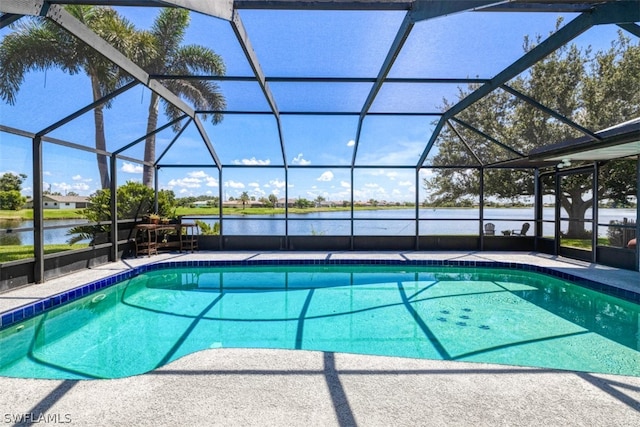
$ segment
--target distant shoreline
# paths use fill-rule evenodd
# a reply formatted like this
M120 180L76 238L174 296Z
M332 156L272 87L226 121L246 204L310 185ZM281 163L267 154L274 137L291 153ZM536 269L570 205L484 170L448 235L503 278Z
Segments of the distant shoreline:
M284 208L259 208L255 207L239 208L224 208L223 214L258 215L265 215L284 214ZM85 219L81 210L68 210L44 209L44 220ZM20 220L24 221L33 220L33 211L29 208L15 211L0 210L0 220ZM219 211L218 207L196 208L189 208L181 207L176 209L176 216L182 216L217 215ZM328 212L351 211L350 207L337 206L335 207L319 207L299 208L291 207L288 209L289 213L298 214L322 212ZM415 205L411 206L404 205L400 206L392 205L384 205L382 206L355 206L354 211L392 210L409 209L415 209ZM420 206L420 209L474 209L474 207L430 207ZM504 207L506 210L514 207ZM514 208L526 208L524 207L516 207Z
M268 215L285 214L284 208L266 208L248 207L244 208L224 208L223 214L238 215ZM66 210L44 209L44 220L62 220L85 219L82 214L82 210ZM218 215L219 211L218 207L206 208L188 208L182 207L176 209L176 216L187 216L192 217ZM16 211L0 210L0 220L5 221L13 220L20 221L26 221L33 220L33 212L30 208ZM352 209L349 207L338 206L331 207L289 208L289 214L299 214L323 212L347 212ZM404 206L387 205L385 206L355 206L353 211L401 210L414 209L416 205L412 206L402 205ZM478 209L478 206L470 207L446 207L420 206L419 209L440 210L458 209L467 210ZM485 206L484 210L493 209L533 209L533 206ZM635 207L627 208L603 208L606 209L635 209ZM545 205L545 208L554 207Z

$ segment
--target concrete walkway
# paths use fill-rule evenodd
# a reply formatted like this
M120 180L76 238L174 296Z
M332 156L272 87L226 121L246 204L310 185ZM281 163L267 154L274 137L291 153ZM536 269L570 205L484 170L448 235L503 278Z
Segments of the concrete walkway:
M192 354L148 374L115 380L33 380L0 378L1 423L14 424L16 416L34 420L54 417L73 426L429 426L640 426L640 378L567 372L493 365L300 351L231 349L215 349Z
M0 378L0 425L48 425L56 422L76 426L213 426L217 425L340 426L470 426L498 425L513 426L640 426L640 378L496 365L301 351L241 349L211 349L186 356L150 373L127 378L110 380L44 380ZM640 273L627 271L532 253L438 253L420 252L398 253L297 253L214 252L191 254L168 254L113 263L48 282L0 294L0 312L124 270L143 263L173 260L269 258L358 257L498 260L542 265L623 287L640 288Z

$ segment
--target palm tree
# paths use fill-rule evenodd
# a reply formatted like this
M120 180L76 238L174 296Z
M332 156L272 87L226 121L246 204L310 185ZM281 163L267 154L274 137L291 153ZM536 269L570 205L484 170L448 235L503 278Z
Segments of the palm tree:
M11 104L15 103L17 94L27 72L33 70L45 70L49 68L58 67L72 75L83 72L90 78L93 100L96 101L112 91L125 80L131 78L95 50L53 22L42 18L24 18L14 26L16 30L5 37L0 44L0 98ZM68 12L117 49L131 57L139 57L142 51L154 48L149 43L149 38L135 30L134 26L109 7L100 7L72 5L64 7ZM99 150L106 150L103 108L110 105L104 104L94 108L95 134L95 147ZM97 153L98 167L102 188L109 188L110 182L106 156Z
M243 209L244 211L246 203L249 202L250 198L247 192L246 191L241 194L240 199L242 201Z
M158 75L195 75L201 73L209 75L225 75L225 66L222 58L209 48L198 45L181 46L185 33L190 21L189 10L174 8L167 8L162 10L156 19L150 32L154 40L155 48L145 60L145 68L148 73ZM217 84L213 82L204 80L162 80L163 84L174 93L191 101L197 110L213 110L219 112L212 114L212 123L219 123L222 119L221 111L226 107L226 101ZM148 110L147 135L157 128L159 104L161 98L156 94L152 92ZM144 158L145 162L155 163L155 135L151 135L146 138ZM171 119L176 119L183 113L169 103L163 102L166 115ZM145 164L143 174L143 183L149 187L153 186L153 169ZM180 124L176 124L173 130L178 130ZM203 118L208 119L205 114Z

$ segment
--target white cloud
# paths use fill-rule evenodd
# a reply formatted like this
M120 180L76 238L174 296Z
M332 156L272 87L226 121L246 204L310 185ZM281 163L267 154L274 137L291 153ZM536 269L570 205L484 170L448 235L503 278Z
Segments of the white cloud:
M249 183L248 186L251 187L258 188L261 186L257 183L253 182L254 183Z
M296 157L293 158L291 163L293 164L302 165L307 165L311 164L311 161L305 160L303 157L303 153L299 153Z
M138 165L131 163L128 162L124 162L122 167L121 170L122 172L129 173L138 174L143 172L143 167L142 165Z
M210 176L205 177L206 183L205 185L209 187L219 187L218 180Z
M169 181L168 186L173 187L193 188L197 188L201 187L202 180L198 178L187 177L180 179L173 179Z
M351 187L350 183L346 181L341 181L340 184L341 187L346 188L347 188L347 189Z
M197 171L188 173L188 176L192 178L208 178L209 176L207 173L201 170L199 171Z
M365 188L369 188L373 189L376 188L380 188L380 185L377 183L368 183L364 185Z
M224 184L225 187L235 188L236 189L241 188L245 188L245 186L243 183L230 180L231 181L226 181Z
M398 175L398 173L396 172L389 172L385 174L390 180L394 180Z
M333 180L334 176L334 175L331 171L327 171L323 173L317 179L317 181L321 181L326 182Z
M286 184L287 183L283 180L274 179L269 181L269 185L278 188L284 188Z
M53 183L51 186L53 190L59 192L63 194L69 191L80 192L85 192L90 189L89 185L83 182L79 182L71 184L64 182L59 183Z
M43 171L43 175L46 176L50 176L53 174L49 171Z
M92 178L84 178L80 175L79 174L72 177L72 180L77 181L81 181L87 183L91 182L92 180Z
M347 146L349 146L350 147L355 145L355 140L350 140L347 142Z
M400 186L410 186L414 184L410 181L401 181L397 184Z
M254 157L248 159L237 160L237 159L233 161L233 164L242 165L267 165L271 164L270 159L263 160L257 159Z

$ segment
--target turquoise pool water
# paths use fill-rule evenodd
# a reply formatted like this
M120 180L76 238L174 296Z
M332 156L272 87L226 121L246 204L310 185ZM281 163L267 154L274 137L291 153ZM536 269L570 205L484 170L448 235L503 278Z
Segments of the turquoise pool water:
M530 366L640 376L640 305L586 289L544 274L519 271L456 267L366 266L255 266L164 269L148 272L0 331L0 375L35 378L115 378L144 373L198 350L227 347L300 349Z

